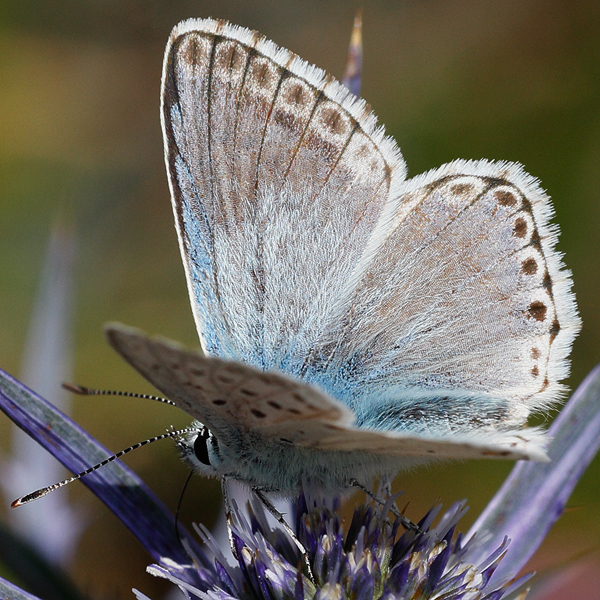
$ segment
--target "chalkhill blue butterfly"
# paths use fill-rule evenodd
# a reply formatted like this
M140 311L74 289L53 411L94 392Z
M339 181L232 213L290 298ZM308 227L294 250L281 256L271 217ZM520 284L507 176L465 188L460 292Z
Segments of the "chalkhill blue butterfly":
M458 160L408 180L401 152L364 103L331 77L255 32L214 19L183 21L172 31L165 54L162 88L162 119L166 162L178 238L203 355L118 325L106 328L110 343L129 363L198 423L180 444L190 462L202 473L240 480L259 490L291 494L305 485L331 492L433 459L497 458L547 460L545 432L525 426L529 415L551 407L562 394L561 380L568 375L568 355L579 324L570 278L555 248L558 233L550 201L536 180L515 163Z

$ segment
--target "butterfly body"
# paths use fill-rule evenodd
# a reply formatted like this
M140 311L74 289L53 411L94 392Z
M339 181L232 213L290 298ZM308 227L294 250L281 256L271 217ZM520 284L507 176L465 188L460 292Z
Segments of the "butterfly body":
M568 373L568 353L579 326L570 278L554 248L558 230L549 223L553 208L536 181L517 164L459 160L409 180L396 142L385 136L368 107L330 77L256 33L221 21L187 20L173 30L164 56L162 107L165 154L176 226L193 310L205 357L121 327L108 330L111 344L153 384L211 431L208 472L286 493L306 483L324 488L344 488L353 479L371 477L438 458L498 457L545 460L545 438L540 430L523 428L530 413L551 407L563 391L560 382Z

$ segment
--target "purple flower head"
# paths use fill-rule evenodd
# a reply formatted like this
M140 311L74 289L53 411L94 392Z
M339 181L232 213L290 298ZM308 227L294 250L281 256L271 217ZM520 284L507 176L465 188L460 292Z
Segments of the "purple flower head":
M390 511L394 496L383 506L375 504L358 505L348 526L340 520L338 502L305 493L296 500L290 524L307 553L315 581L309 577L297 548L282 528L272 526L262 504L254 497L246 511L233 504L231 531L234 561L229 558L230 547L221 548L206 529L196 527L206 546L202 548L184 531L179 542L170 513L129 469L117 462L81 479L133 532L158 562L147 571L175 583L192 598L213 599L252 598L301 600L305 598L349 598L363 600L386 598L500 599L515 590L515 578L561 512L572 489L600 446L600 367L596 368L578 389L552 427L551 463L518 463L508 479L466 538L455 531L459 520L466 511L464 502L456 503L436 521L441 507L435 507L418 522L419 532L403 530ZM104 457L107 451L62 413L7 374L0 372L0 408L72 471L80 470ZM0 582L1 593L8 599L30 597L7 582Z

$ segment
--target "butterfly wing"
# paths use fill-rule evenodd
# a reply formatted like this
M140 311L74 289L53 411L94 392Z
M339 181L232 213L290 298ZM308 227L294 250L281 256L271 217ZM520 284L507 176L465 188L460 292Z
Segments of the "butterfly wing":
M111 346L143 376L184 411L204 424L224 442L247 435L248 431L261 432L269 428L276 428L282 424L302 430L305 422L317 421L322 424L350 425L354 418L352 412L341 403L331 398L316 388L278 373L266 373L239 362L227 361L184 350L181 346L166 340L148 337L140 331L117 324L106 326L106 335Z
M353 426L354 414L341 403L314 387L278 373L267 373L239 362L227 361L184 350L173 342L149 337L137 330L114 324L106 328L107 337L112 347L141 374L180 408L206 425L225 443L234 439L236 444L247 442L252 431L252 437L261 436L270 442L274 441L322 451L356 451L400 457L409 456L437 458L479 458L546 459L539 433L533 429L519 432L443 440L411 435L363 430Z
M553 208L536 181L515 164L458 161L408 181L398 148L376 128L374 115L329 77L255 33L218 21L186 21L174 30L165 54L162 111L166 158L178 233L194 314L205 351L223 358L240 360L264 370L279 369L316 386L351 407L361 428L396 431L422 439L454 442L486 435L514 436L532 411L543 409L557 399L568 370L567 357L579 324L570 279L554 248L558 231L549 222Z
M220 21L194 20L182 23L172 32L165 54L162 95L162 117L166 160L177 229L192 306L204 350L213 355L240 360L266 370L279 369L295 374L316 340L324 336L324 317L335 310L342 291L374 232L386 224L393 209L394 190L404 178L404 163L394 141L384 137L364 103L318 69L255 33Z
M564 270L555 248L557 229L548 223L552 213L550 202L535 180L513 164L459 161L406 182L389 236L374 249L370 260L358 266L358 283L348 298L348 304L332 321L329 337L338 340L334 348L327 340L312 356L321 355L321 364L306 378L319 383L338 398L347 399L362 426L441 436L522 426L532 410L544 409L560 395L560 380L568 375L567 356L580 325L571 288L570 274ZM333 376L323 377L324 370Z

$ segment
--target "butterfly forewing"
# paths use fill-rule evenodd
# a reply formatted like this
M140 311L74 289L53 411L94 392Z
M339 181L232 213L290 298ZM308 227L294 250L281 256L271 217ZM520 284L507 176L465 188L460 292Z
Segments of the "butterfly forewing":
M403 162L395 145L374 128L374 122L364 105L349 98L343 88L290 53L277 47L256 34L216 21L200 21L181 25L171 36L165 59L163 86L163 122L168 170L177 225L192 304L204 348L211 354L245 361L267 370L277 368L297 374L316 340L323 337L325 317L344 301L342 293L380 217L392 210L386 206L395 180L403 179Z

